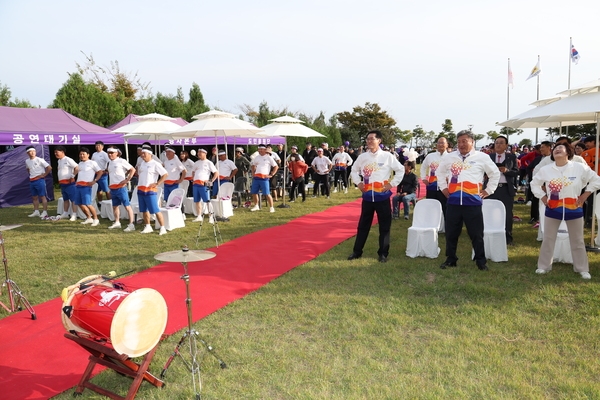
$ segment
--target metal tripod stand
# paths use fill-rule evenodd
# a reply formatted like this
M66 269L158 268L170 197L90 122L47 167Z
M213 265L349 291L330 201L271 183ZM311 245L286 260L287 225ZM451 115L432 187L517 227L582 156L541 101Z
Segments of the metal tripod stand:
M30 312L32 321L38 319L33 308L16 283L10 279L6 254L5 255L4 239L2 235L2 231L19 227L20 225L10 225L8 226L0 226L0 246L2 250L2 257L5 273L5 278L0 289L0 296L2 293L2 288L5 287L8 293L9 299L9 307L0 301L0 306L10 313L22 310L22 304Z
M201 208L199 216L201 217L199 228L196 239L196 247L198 247L199 242L202 229L204 222L205 216L208 215L209 217L209 221L212 219L213 232L215 241L217 248L219 245L219 238L222 244L223 241L218 223L218 219L215 216L212 206L209 201L206 205L206 210L208 213L204 213L204 206L199 207Z
M183 336L179 341L166 363L160 375L161 378L164 378L168 369L176 356L179 356L190 372L191 376L196 400L200 400L201 385L200 366L200 362L198 358L198 342L205 347L208 352L214 356L222 369L226 368L226 365L215 352L213 347L204 340L200 335L192 326L192 303L189 283L190 279L187 266L188 262L193 261L203 261L214 257L215 253L202 250L194 250L190 251L186 246L180 251L164 253L158 254L155 258L162 261L168 261L181 262L184 268L184 274L180 278L185 281L186 289L186 303L188 326ZM190 352L189 359L181 353L180 348L187 342Z

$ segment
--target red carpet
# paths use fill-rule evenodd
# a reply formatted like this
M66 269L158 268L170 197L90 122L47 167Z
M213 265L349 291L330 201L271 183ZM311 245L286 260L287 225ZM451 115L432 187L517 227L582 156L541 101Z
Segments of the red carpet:
M211 260L189 264L190 284L192 292L194 320L198 320L251 292L297 266L311 260L347 239L355 235L360 206L360 199L322 212L304 216L284 225L270 228L228 242L218 248L209 249L218 255ZM72 342L63 337L65 331L60 318L62 301L58 298L34 307L38 318L34 322L27 311L20 312L0 320L0 398L5 400L20 399L45 399L67 390L77 384L87 364L88 353ZM184 328L187 323L185 304L185 286L180 277L183 273L182 264L166 262L130 277L117 280L132 288L155 288L165 297L169 310L169 315L166 333L170 335Z

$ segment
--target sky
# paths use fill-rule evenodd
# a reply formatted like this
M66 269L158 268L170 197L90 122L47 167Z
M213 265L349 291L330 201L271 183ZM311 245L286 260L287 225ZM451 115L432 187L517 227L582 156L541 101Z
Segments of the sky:
M501 129L494 124L507 119L508 58L514 77L514 88L510 90L509 117L527 111L537 96L537 78L526 80L540 55L539 99L549 98L569 85L569 37L582 58L577 65L571 64L571 88L600 78L600 35L594 19L599 15L600 1L431 0L422 2L401 0L302 0L216 1L180 0L162 1L0 0L0 84L8 86L14 98L26 99L35 105L47 107L78 64L85 64L84 52L104 67L117 60L122 70L149 83L153 93L174 94L180 86L186 95L194 82L199 85L207 105L240 115L242 105L257 106L265 100L271 109L284 109L317 117L322 110L326 117L370 103L377 103L395 119L399 128L412 130L419 124L426 130L439 132L445 119L451 119L456 132L471 125L476 134ZM535 138L535 129L529 129L519 138ZM539 129L539 142L545 137L545 130Z

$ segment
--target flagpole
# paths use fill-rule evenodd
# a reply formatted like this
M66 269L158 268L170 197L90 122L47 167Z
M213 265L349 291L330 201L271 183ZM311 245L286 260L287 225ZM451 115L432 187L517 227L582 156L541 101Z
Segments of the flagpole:
M510 65L510 58L508 58L508 73L507 94L507 101L506 118L507 122L509 119L510 99L510 91L511 79L512 75ZM507 133L507 143L510 143L508 139L509 139L509 129L508 127L506 131Z
M572 55L572 37L570 37L569 53L568 62L569 60L568 77L568 89L570 89L571 75L571 69L572 59L571 61Z
M540 75L538 72L537 79L537 99L539 102L539 87ZM538 129L540 129L536 127L536 132L535 136L536 140L535 142L537 145L538 141ZM540 65L540 55L538 55L538 61L537 65Z

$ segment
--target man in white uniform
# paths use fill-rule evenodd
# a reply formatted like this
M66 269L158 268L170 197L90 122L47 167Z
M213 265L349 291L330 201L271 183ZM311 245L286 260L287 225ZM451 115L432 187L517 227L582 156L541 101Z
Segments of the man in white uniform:
M166 170L161 163L153 159L152 147L148 145L143 145L141 156L142 160L138 170L138 195L139 209L143 214L143 219L145 226L141 233L143 234L152 233L153 229L150 223L150 215L154 214L160 226L159 235L163 235L167 233L164 224L164 219L160 211L158 201L157 187L165 181L168 175Z
M25 161L27 170L29 174L30 184L30 189L32 196L34 211L29 217L47 217L47 197L45 178L51 171L51 166L43 159L36 156L36 151L34 146L29 146L26 150L29 158ZM39 206L41 200L43 211L40 215Z
M103 149L105 144L101 141L96 141L95 146L96 152L93 153L91 160L96 162L103 172L98 182L97 197L99 204L103 199L103 193L106 193L108 199L110 199L110 194L108 184L108 178L107 165L110 160L107 153Z
M203 213L210 213L209 221L210 223L214 222L213 214L210 210L210 199L208 186L216 181L218 174L217 169L211 161L207 159L207 151L203 149L199 149L197 154L199 159L195 163L192 171L194 178L193 193L194 201L197 212L197 218L192 222L198 222L202 221ZM205 203L207 206L206 208L202 207L201 203Z
M251 192L255 206L249 211L258 211L260 208L258 195L260 191L267 199L271 214L275 212L273 205L273 199L270 193L270 188L269 181L277 172L278 168L277 164L272 157L267 154L266 146L262 144L258 146L258 151L259 155L254 158L251 162L251 166L253 177L252 181Z
M78 167L77 183L76 184L77 193L75 201L75 204L80 207L86 218L81 224L91 224L91 226L98 226L99 222L96 210L92 203L95 199L92 199L92 186L97 183L102 176L104 172L95 161L89 159L89 149L82 147L79 154L80 160Z
M135 168L124 159L120 157L121 151L115 146L110 146L107 151L110 161L108 165L109 179L109 186L115 222L107 229L112 229L121 228L120 215L120 205L124 206L128 214L130 223L124 231L129 232L135 231L134 216L132 208L130 204L129 197L127 190L127 185L131 180L135 172Z
M65 155L66 151L64 146L60 145L55 147L54 154L58 161L58 168L57 172L62 196L64 203L63 212L60 218L70 218L69 211L72 202L72 213L71 217L74 222L76 218L77 207L73 201L76 195L75 176L78 171L78 164L71 158Z
M218 178L219 185L213 185L212 192L212 196L217 196L218 191L221 184L228 182L232 182L237 172L237 168L234 162L228 159L227 159L225 150L220 150L218 154L218 162L216 166L218 171L219 179Z
M165 157L164 166L167 171L168 176L164 183L164 194L163 198L167 201L171 192L179 187L179 184L185 179L186 175L186 169L180 160L176 156L175 150L170 147L166 147L165 152Z

